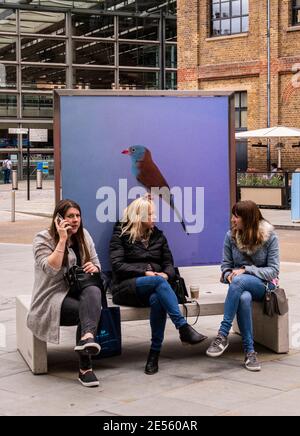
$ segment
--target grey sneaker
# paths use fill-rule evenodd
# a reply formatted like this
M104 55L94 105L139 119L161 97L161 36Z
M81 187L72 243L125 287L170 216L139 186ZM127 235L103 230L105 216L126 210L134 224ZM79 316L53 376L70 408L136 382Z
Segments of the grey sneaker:
M220 357L225 351L227 349L229 345L229 341L227 337L225 337L220 334L218 334L218 335L214 341L212 342L210 346L206 352L207 356L212 357Z
M245 365L246 369L253 372L257 372L261 371L261 366L258 360L256 352L251 352L247 354L245 358Z

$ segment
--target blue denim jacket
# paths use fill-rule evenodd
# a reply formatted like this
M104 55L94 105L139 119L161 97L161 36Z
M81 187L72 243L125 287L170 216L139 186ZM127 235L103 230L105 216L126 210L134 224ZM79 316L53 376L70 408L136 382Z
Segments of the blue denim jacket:
M227 232L224 243L223 258L221 267L223 282L228 283L227 278L233 269L238 269L244 267L247 274L253 275L267 282L270 282L279 276L280 263L278 238L272 225L266 221L261 221L260 228L264 238L263 244L255 250L249 252L246 247L242 247L233 240L231 231Z

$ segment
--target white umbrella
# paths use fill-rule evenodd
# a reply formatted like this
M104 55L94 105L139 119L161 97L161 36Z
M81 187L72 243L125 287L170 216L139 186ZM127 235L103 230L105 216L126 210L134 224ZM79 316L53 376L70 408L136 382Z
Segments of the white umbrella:
M296 128L287 127L281 126L276 126L274 127L261 129L243 132L238 133L235 135L236 139L251 138L278 138L280 144L280 138L300 137L300 129ZM281 150L278 146L278 166L281 167Z
M236 136L237 139L248 138L253 138L251 137L260 138L272 138L295 137L300 137L300 129L281 126L277 126L275 127L267 128L249 131L237 133Z

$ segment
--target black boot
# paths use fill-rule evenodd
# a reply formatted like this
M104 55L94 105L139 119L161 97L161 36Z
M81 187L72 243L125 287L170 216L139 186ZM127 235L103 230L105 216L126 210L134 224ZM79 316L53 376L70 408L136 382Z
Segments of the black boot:
M158 372L158 361L160 352L158 351L150 350L147 361L145 369L145 373L148 375L152 375Z
M185 325L179 328L179 330L180 338L183 344L188 344L193 345L201 342L208 338L207 337L199 333L188 324Z

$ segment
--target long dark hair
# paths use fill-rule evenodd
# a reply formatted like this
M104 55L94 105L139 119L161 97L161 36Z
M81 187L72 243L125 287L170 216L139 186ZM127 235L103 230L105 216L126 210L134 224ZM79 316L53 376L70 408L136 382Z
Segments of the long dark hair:
M232 213L234 216L242 218L243 230L241 231L234 229L232 231L232 235L235 240L238 235L243 245L253 248L254 247L262 244L263 240L263 236L259 230L260 222L264 220L264 218L261 213L256 203L252 201L240 201L234 205L232 209Z
M77 209L81 214L81 209L79 205L74 201L69 199L65 199L60 201L56 206L54 211L50 228L49 232L56 244L59 242L59 235L56 228L55 221L57 214L60 214L64 219L69 208L73 208ZM78 246L81 258L85 260L85 262L90 262L90 254L85 240L83 228L83 222L81 217L80 225L76 234L72 235L72 239L74 244ZM67 247L66 247L63 264L66 265L67 263Z

